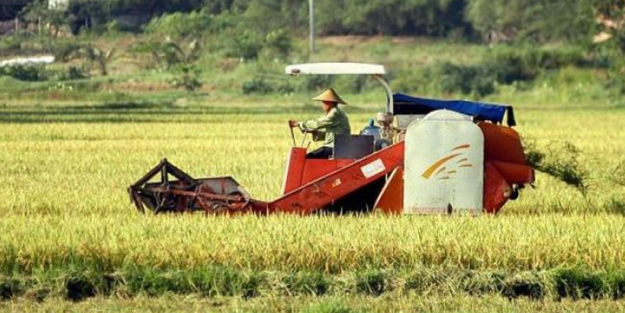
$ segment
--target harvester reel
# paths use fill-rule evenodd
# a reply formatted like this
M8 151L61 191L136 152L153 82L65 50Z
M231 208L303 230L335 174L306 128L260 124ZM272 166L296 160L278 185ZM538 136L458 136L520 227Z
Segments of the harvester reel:
M177 197L170 193L166 192L155 192L154 195L157 205L154 210L155 213L166 212L170 212L177 211L178 206L177 205ZM168 190L171 190L171 185L167 184L162 187Z
M181 205L185 202L172 191L179 190L194 190L199 184L196 180L172 164L167 161L167 159L163 159L159 164L152 169L138 181L129 188L129 193L132 200L139 211L143 213L146 206L155 213L175 212L186 210L186 207ZM160 181L152 182L151 181L160 174ZM174 182L170 182L170 175L178 180Z
M254 205L258 206L258 202L251 203L251 199L232 177L223 177L195 179L164 159L142 178L129 188L130 197L138 210L143 213L146 207L157 214L174 212L178 213L202 211L206 214L216 215L220 214L246 212ZM153 180L160 175L159 180ZM170 176L176 179L170 180Z

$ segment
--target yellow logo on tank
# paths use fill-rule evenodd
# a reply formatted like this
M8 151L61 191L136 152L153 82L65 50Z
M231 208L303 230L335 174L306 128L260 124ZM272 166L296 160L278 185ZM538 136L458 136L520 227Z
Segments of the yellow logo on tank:
M472 146L469 144L463 144L452 149L449 154L441 158L435 162L424 171L421 176L426 179L434 178L438 178L438 180L444 180L449 179L460 170L464 168L469 168L473 166L469 161L467 157L463 157L468 149ZM450 164L451 160L455 161Z

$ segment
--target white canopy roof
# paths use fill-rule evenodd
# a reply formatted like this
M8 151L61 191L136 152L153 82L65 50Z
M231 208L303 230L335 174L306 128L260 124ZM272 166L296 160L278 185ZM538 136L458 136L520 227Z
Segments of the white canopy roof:
M384 75L386 73L384 65L360 63L346 63L336 62L330 63L311 63L290 65L285 68L285 73L290 75L305 74L347 75L348 74Z

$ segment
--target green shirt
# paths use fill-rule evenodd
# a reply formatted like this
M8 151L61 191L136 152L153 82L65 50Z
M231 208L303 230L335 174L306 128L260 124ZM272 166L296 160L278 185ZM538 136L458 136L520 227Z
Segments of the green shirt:
M300 123L300 130L305 131L312 132L313 136L313 140L318 141L324 140L324 146L332 147L334 142L335 135L347 135L351 134L351 131L348 117L344 112L337 107L330 110L327 114L315 120L308 120Z

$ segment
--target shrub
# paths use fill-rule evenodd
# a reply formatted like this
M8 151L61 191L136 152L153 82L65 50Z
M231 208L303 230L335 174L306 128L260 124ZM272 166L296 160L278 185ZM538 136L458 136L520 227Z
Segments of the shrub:
M608 70L609 77L607 82L607 86L615 89L622 94L625 94L625 61L623 61L623 57L619 56L614 56L610 66Z
M9 76L19 80L26 81L45 81L48 77L48 73L43 65L15 65L11 66L0 67L0 76Z
M570 65L579 65L585 62L583 53L577 49L562 49L556 50L525 48L517 49L507 49L497 49L486 55L480 63L469 65L462 65L449 62L438 63L423 71L424 83L444 93L454 93L469 94L481 97L494 93L496 84L512 84L517 82L532 81L545 71L558 69ZM399 85L407 85L402 80Z
M263 47L264 43L263 38L261 34L255 31L251 30L246 30L237 36L226 35L224 39L225 43L226 56L231 57L236 57L246 59L256 59L260 53Z
M202 83L199 79L200 70L195 67L191 65L184 64L176 67L174 72L175 74L174 78L170 80L170 84L176 88L183 88L189 92L193 92L197 90L202 87Z
M281 58L287 57L290 53L293 48L292 40L289 33L281 29L270 32L266 35L264 45L266 49L270 55L277 56Z
M68 62L74 59L82 59L88 67L96 66L104 77L108 74L108 66L111 61L115 57L116 49L112 48L108 50L104 50L91 44L84 44L67 41L60 41L52 44L50 48L54 54L56 60L63 62Z
M83 79L89 78L89 75L84 69L73 66L70 66L67 70L58 72L53 75L53 78L60 81Z
M346 93L360 93L364 88L369 78L364 75L338 75L334 81L333 86L341 92Z
M135 53L150 54L153 60L152 64L162 68L171 69L180 64L190 64L198 60L201 55L201 51L199 43L197 40L192 40L185 49L184 45L169 41L165 42L149 41L140 42L134 46L130 49Z
M221 38L222 48L224 50L226 57L233 57L245 59L257 59L261 54L275 58L284 59L290 54L293 48L292 40L290 34L283 30L270 31L266 36L257 30L247 29L241 30L237 28L233 28L222 32Z
M494 92L494 85L496 81L495 76L487 67L481 66L469 66L457 65L449 62L445 62L437 65L432 72L433 82L438 79L439 87L444 93L451 93L474 94L481 97L490 94Z
M198 36L210 27L211 21L211 16L202 11L196 11L189 13L179 13L163 14L162 16L154 18L145 26L145 33L164 35L174 37Z
M50 80L50 79L62 81L89 78L89 74L84 69L72 66L64 70L48 70L42 65L14 65L12 66L0 67L0 76L8 76L23 81L33 82Z
M18 51L22 49L22 45L24 40L22 36L16 35L12 35L14 36L7 36L4 38L0 39L0 51L8 51L6 52L14 51Z
M306 75L303 88L307 91L316 91L324 89L330 87L334 82L335 76L329 75Z
M487 56L488 60L484 63L497 77L497 81L501 83L509 84L516 81L531 80L537 77L542 71L549 70L554 70L569 65L577 65L583 62L584 56L583 51L576 49L545 49L522 48L518 49L511 49L495 50L492 56Z
M277 91L281 94L291 94L296 91L293 85L287 81L283 81L277 85L276 90Z
M63 62L68 62L74 58L78 57L80 53L80 49L82 49L83 45L74 41L56 41L49 47L54 55L56 60Z
M243 83L242 90L243 94L265 94L269 93L274 92L273 85L268 82L264 78L260 77L256 77L249 81Z
M430 73L432 69L431 67L426 67L421 71L417 71L410 69L398 69L398 72L393 71L389 72L388 78L392 88L392 90L400 92L407 93L417 92L421 86L422 87L432 83L428 81L428 80L431 75Z

